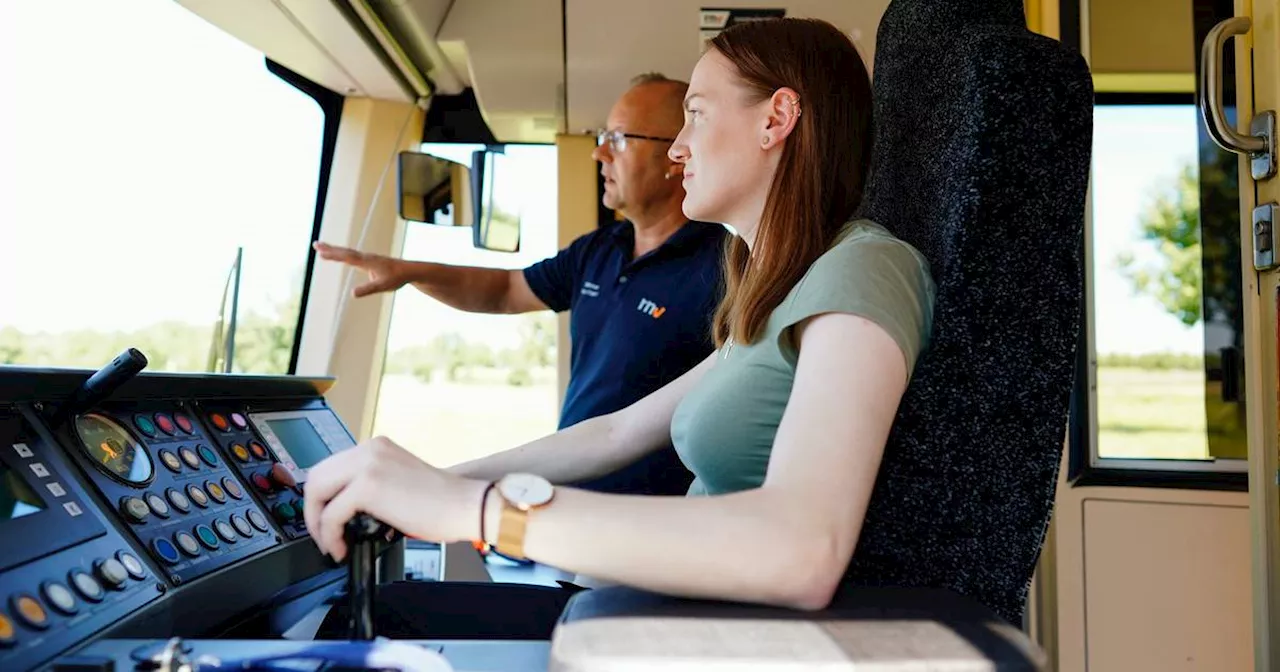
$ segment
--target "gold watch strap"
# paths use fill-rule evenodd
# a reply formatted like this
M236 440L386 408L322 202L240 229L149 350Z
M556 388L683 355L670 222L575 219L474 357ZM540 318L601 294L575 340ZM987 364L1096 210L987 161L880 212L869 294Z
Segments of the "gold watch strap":
M496 548L502 554L515 559L524 559L524 542L528 513L511 505L504 500L498 531L498 536Z

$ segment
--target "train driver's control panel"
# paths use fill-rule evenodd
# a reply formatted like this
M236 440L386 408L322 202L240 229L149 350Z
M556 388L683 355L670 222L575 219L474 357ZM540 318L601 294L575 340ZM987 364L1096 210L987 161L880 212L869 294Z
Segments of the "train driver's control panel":
M364 639L377 655L417 665L399 669L546 670L549 642L420 642L415 649L384 645L373 629L375 586L397 544L385 544L392 532L376 525L341 566L321 554L309 536L302 516L307 472L325 458L356 445L353 436L324 398L334 380L291 376L189 375L144 372L146 355L131 348L98 371L52 370L0 366L0 671L71 672L194 669L182 660L213 670L206 654L231 662L244 657L269 659L297 651L354 669L373 669L353 662L362 655L358 642L314 640L315 627L338 600L355 607L350 639ZM318 669L304 660L300 669Z
M356 443L322 396L333 381L292 377L144 374L145 356L131 349L95 372L0 367L0 670L41 669L77 647L101 637L201 637L211 633L279 635L279 617L273 611L302 600L323 601L342 589L346 571L318 553L302 522L302 486L308 466Z

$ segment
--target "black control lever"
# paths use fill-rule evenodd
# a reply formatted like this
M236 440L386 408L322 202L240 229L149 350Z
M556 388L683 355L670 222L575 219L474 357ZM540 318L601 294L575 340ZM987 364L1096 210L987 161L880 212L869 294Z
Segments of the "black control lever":
M51 422L55 426L61 425L71 417L88 409L108 397L123 384L134 377L148 365L148 359L136 348L129 348L117 356L108 364L97 371L75 390L69 399L59 407Z
M364 513L358 513L345 525L345 540L348 547L348 586L350 621L350 639L367 641L375 638L374 616L377 581L375 563L383 545L396 533L391 527Z

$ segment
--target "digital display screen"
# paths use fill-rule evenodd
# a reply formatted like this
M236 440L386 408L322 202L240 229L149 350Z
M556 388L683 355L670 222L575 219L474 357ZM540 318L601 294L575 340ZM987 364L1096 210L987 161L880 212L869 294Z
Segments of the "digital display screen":
M285 449L293 458L298 469L308 469L331 455L330 450L309 420L305 418L288 418L282 419L267 420L266 423Z
M8 468L4 463L0 463L0 522L16 519L43 511L46 507L45 502L26 483L17 472Z

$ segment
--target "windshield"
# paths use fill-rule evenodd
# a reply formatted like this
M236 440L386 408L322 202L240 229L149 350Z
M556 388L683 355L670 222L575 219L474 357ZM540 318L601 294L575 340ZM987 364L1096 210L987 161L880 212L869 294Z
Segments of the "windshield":
M0 363L97 369L126 347L139 348L150 360L148 370L286 373L289 366L313 224L325 115L316 100L268 71L263 56L169 0L59 0L58 2L0 2L0 40L16 58L4 59L9 118L0 130ZM234 360L229 368L222 359L233 303L237 309Z

